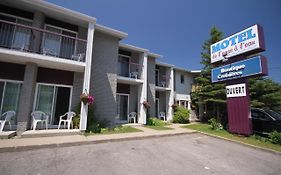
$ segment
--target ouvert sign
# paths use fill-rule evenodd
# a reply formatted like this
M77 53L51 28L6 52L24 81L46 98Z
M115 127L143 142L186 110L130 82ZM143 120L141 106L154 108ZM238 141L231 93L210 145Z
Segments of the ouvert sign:
M253 51L251 52L259 51L263 51L264 49L264 41L262 28L257 24L244 30L229 37L211 45L210 49L211 51L211 63L214 63L223 60L223 59L232 57L248 52Z

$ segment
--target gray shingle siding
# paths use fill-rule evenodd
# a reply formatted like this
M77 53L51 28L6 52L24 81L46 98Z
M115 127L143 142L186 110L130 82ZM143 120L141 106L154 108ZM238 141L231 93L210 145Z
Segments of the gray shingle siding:
M94 115L99 118L107 120L109 125L115 125L115 118L117 115L116 92L117 88L117 71L118 51L118 47L119 39L97 32L95 32L93 47L92 63L91 74L91 81L90 85L91 93L95 96L94 111Z
M80 96L83 90L83 83L84 77L84 73L76 72L74 72L73 82L72 97L71 102L72 100L71 105L71 109L74 111L78 110L77 107L78 106L80 105Z

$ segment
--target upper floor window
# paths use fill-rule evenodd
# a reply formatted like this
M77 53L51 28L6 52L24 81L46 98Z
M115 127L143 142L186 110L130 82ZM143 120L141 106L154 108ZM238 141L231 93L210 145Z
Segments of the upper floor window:
M182 73L180 76L180 80L181 84L184 84L184 75Z
M75 39L77 35L77 33L76 32L65 29L62 28L49 25L46 25L45 28L48 31L50 31L50 33L44 33L42 47L43 52L47 52L52 55L64 58L71 58L71 57L75 52L76 54L76 44L77 44Z
M21 25L25 25L29 26L33 25L31 20L18 17L7 14L0 13L0 20L4 20L0 22L0 46L3 47L15 49L21 49L29 46L30 42L31 33L31 29L25 27ZM8 22L4 22L4 21L6 21Z

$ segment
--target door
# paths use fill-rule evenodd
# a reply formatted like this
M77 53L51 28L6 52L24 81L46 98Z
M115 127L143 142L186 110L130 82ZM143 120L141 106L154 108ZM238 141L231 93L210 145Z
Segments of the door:
M128 94L117 94L117 120L122 121L127 121L128 112L129 96Z
M17 112L19 101L21 85L20 83L12 82L0 82L0 99L1 107L0 105L1 114L8 111L15 111L17 116ZM16 122L17 122L16 117L12 120L12 124L16 124Z
M52 85L39 84L37 88L37 94L35 110L37 110L45 112L49 117L48 123L52 125L58 125L59 121L59 117L70 110L71 88L72 87L66 87L62 86Z
M156 98L155 102L156 116L157 118L159 115L159 100L160 99Z
M155 85L158 86L159 86L159 70L157 68L155 71Z
M129 64L130 58L128 57L120 56L119 54L118 63L118 75L126 77L129 77L129 72L130 72L129 68Z

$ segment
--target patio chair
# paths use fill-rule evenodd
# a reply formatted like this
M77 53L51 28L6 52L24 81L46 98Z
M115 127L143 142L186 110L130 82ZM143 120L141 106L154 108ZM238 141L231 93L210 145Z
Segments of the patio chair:
M84 53L81 53L77 54L73 54L71 57L72 60L83 62L85 57L85 54Z
M59 130L62 122L64 123L64 129L66 125L66 122L69 130L70 128L71 124L73 128L73 124L72 119L76 114L73 112L66 112L64 115L60 116L59 124L58 128Z
M48 56L57 56L56 52L55 52L48 48L43 47L42 50L42 54Z
M45 121L46 129L48 129L48 118L49 116L43 112L41 111L35 111L31 113L32 119L31 129L33 129L35 131L38 121L39 122L42 124L43 127L43 124Z
M15 115L15 111L8 111L6 112L1 115L0 122L0 132L2 132L4 128L6 122L8 122L10 129L10 130L12 129L11 122L11 121Z
M161 119L163 118L164 122L166 119L165 112L159 112L159 114L158 118Z
M132 78L137 79L138 77L138 72L130 72L130 76L129 74L130 78Z
M130 112L128 116L128 123L130 123L133 118L133 122L136 123L136 121L137 113L135 112Z

